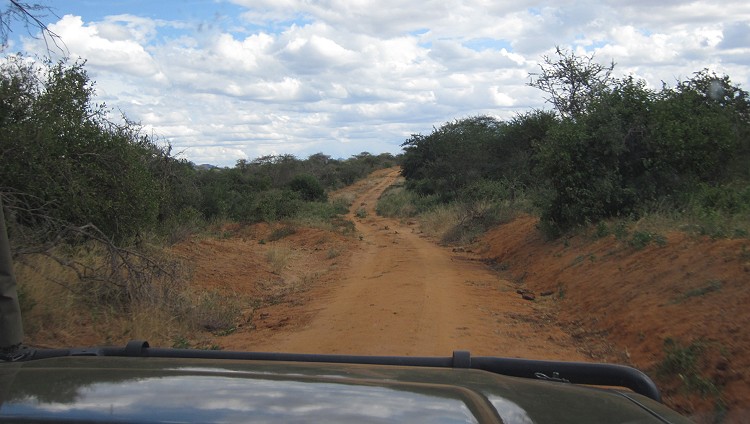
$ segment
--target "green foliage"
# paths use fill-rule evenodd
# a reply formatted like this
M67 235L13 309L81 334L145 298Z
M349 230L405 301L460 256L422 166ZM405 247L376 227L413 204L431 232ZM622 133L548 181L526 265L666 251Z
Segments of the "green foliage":
M9 56L0 67L0 149L5 164L0 170L0 188L32 200L27 206L28 210L45 210L47 217L80 226L91 223L117 242L141 241L143 233L155 230L163 240L173 243L186 237L209 221L228 219L244 222L273 221L292 218L304 220L324 220L348 212L348 207L340 203L328 205L326 190L349 184L378 168L395 165L399 159L390 154L374 155L364 152L343 161L318 153L303 161L292 155L266 156L251 161L239 160L234 168L197 169L192 163L173 157L170 145L161 146L143 134L138 124L124 119L122 124L113 123L105 106L93 103L94 88L81 62L38 65L21 57ZM14 224L29 227L42 227L33 215L19 216Z
M200 201L200 208L206 219L225 218L243 222L274 221L291 218L306 221L315 221L329 219L338 214L345 214L349 207L339 201L328 205L326 190L348 184L383 166L392 166L396 159L390 154L375 156L365 152L346 160L336 160L320 153L312 155L307 160L301 160L291 155L267 156L250 161L241 160L232 168L199 171L196 180Z
M487 185L487 181L503 181L505 191L502 195L514 197L535 184L536 179L533 174L535 163L532 157L533 145L543 138L555 119L551 113L539 111L518 116L506 123L487 116L472 117L445 124L428 135L416 134L402 144L405 152L402 163L402 174L407 180L406 187L423 196L436 195L441 201L466 200L465 196L472 193L472 186L476 184Z
M173 341L172 348L179 349L188 349L191 347L190 342L188 339L183 336L176 336Z
M298 192L303 201L327 201L327 196L323 187L316 177L308 174L301 174L294 177L289 184L289 188L293 191Z
M602 238L606 237L610 235L610 231L608 227L605 222L601 221L596 225L595 233L595 237L598 238Z
M660 212L679 222L684 230L699 235L705 235L715 238L729 237L746 238L750 232L750 185L736 179L727 183L715 185L705 184L696 184L691 192L681 193L673 202L680 212L678 216L661 211Z
M288 190L272 189L258 193L256 197L239 212L238 216L232 217L242 221L249 222L263 221L268 222L272 222L291 217L295 215L301 208L303 203L298 193Z
M36 197L37 201L31 208L43 209L53 218L80 225L92 223L106 235L120 241L128 240L156 225L161 202L167 195L157 173L172 163L168 148L159 147L151 138L142 135L139 125L126 120L121 124L111 123L104 105L93 104L94 88L81 62L35 65L21 57L9 56L0 67L0 149L4 163L0 171L0 186ZM20 224L34 226L33 221Z
M742 217L750 215L750 103L747 93L727 78L704 70L672 87L664 86L658 91L647 88L645 82L629 77L618 79L612 77L613 64L606 66L595 63L590 55L582 57L558 48L556 58L545 57L539 74L532 74L531 85L547 93L556 113L539 111L519 115L506 123L484 115L447 123L426 135L415 134L405 141L402 168L407 190L419 195L411 199L384 196L383 207L396 208L416 213L405 204L429 196L443 203L460 202L468 209L486 208L486 202L499 204L531 196L541 216L539 227L551 238L557 237L574 228L612 218L636 219L653 209L666 207L699 222L705 233L717 236L739 236L750 233ZM664 240L646 233L634 234L631 242L635 247ZM627 237L615 228L613 233L624 241Z
M423 195L437 194L448 200L456 198L460 190L469 182L479 178L486 172L490 162L482 157L487 154L485 149L498 134L501 123L490 117L480 116L445 124L428 136L414 135L402 145L405 149L402 171L408 182L410 188Z
M620 221L615 224L613 231L614 236L618 240L625 240L629 233L628 230L627 222L625 221Z
M665 237L662 235L654 233L642 231L637 231L632 234L631 239L627 242L633 247L639 250L644 248L648 245L653 242L660 246L664 246L667 242Z
M380 216L405 218L415 216L418 211L416 205L417 194L411 191L406 190L403 186L392 186L384 192L378 200L376 207L376 211Z
M671 338L666 338L664 341L665 358L658 368L658 373L664 375L670 375L683 374L687 372L695 372L697 364L696 364L705 347L704 343L694 342L687 346L683 346L677 341Z
M726 165L733 157L742 143L737 130L744 127L741 132L747 134L748 118L745 114L747 105L723 102L702 90L710 90L709 86L715 83L719 91L735 91L746 97L745 93L732 86L728 78L702 72L697 74L692 80L679 83L675 88L663 88L652 108L649 132L652 136L647 145L649 151L648 165L656 180L665 189L680 189L688 185L698 183L717 183L726 179L728 169ZM747 98L740 102L747 103Z
M659 93L646 89L644 83L630 78L609 81L607 86L599 86L595 96L588 99L586 109L575 114L575 118L563 119L549 131L535 152L539 173L549 186L538 201L542 211L542 227L549 234L555 236L573 227L611 217L637 215L654 204L671 202L674 208L684 209L685 199L693 197L693 193L712 190L705 187L746 187L747 175L737 171L741 166L728 167L727 163L737 163L739 155L745 162L750 158L744 137L750 129L747 94L732 84L727 77L720 77L704 71L697 73L693 79L680 83L674 88L664 87ZM743 208L747 203L742 190L731 189L732 194L711 206L719 208Z
M539 200L542 211L542 221L551 229L562 232L572 227L608 217L630 215L636 210L639 201L654 197L640 189L643 185L639 180L643 171L632 169L639 166L642 152L638 151L643 131L644 114L650 98L642 84L626 78L608 91L601 88L597 98L590 101L588 113L579 115L576 120L564 119L549 132L547 137L537 147L536 158L539 162L540 175L548 182L550 190Z

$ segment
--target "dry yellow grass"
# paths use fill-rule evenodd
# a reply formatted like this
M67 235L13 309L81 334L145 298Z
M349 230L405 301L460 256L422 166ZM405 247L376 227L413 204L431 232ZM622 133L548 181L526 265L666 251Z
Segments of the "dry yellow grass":
M291 259L292 251L288 246L284 245L277 245L269 248L266 253L266 257L271 267L272 272L276 274L280 274L284 269L287 265Z
M461 216L460 207L456 204L449 204L445 205L439 205L420 216L420 228L427 235L436 239L442 239L445 234L459 224Z
M96 294L108 289L105 283L79 280L77 274L71 269L44 255L26 256L14 265L23 317L26 344L41 347L56 347L111 344L122 344L131 339L145 339L156 345L170 346L175 338L190 331L185 315L190 312L189 297L185 294L187 287L162 286L165 282L157 281L153 287L154 297L130 302L126 305L108 304L97 298ZM98 261L97 252L81 251L87 261ZM103 289L95 285L105 285Z

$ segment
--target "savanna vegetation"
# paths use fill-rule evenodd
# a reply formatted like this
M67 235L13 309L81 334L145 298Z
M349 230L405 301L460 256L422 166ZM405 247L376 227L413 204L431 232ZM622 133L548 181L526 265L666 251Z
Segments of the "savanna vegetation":
M394 166L396 158L389 154L374 155L365 152L346 159L336 159L321 153L301 159L292 155L270 156L238 161L234 167L197 166L175 154L168 143L144 132L138 123L113 114L111 108L94 102L95 87L82 62L43 63L18 55L8 55L0 66L0 154L4 161L0 171L0 194L9 229L12 252L20 277L20 298L29 333L62 320L49 316L55 311L76 321L74 310L138 321L141 310L151 317L147 327L158 321L164 326L217 327L201 321L215 321L217 312L233 303L204 293L191 293L185 282L190 268L168 256L165 248L195 233L208 232L228 221L244 224L285 221L291 229L295 223L347 227L334 218L348 210L345 202L328 201L328 191L350 184L378 168Z
M540 227L551 239L581 227L605 225L614 218L620 222L658 217L674 227L718 237L746 237L750 228L750 107L749 95L726 76L701 69L689 79L653 89L634 77L613 78L614 63L606 66L595 63L592 57L581 57L559 49L556 57L546 57L538 74L532 74L530 84L546 93L553 109L528 111L504 122L488 116L468 117L444 124L428 135L416 134L404 142L403 173L406 186L390 192L382 206L384 213L407 215L421 213L453 216L453 225L439 231L447 242L466 241L482 230L520 211L540 215Z

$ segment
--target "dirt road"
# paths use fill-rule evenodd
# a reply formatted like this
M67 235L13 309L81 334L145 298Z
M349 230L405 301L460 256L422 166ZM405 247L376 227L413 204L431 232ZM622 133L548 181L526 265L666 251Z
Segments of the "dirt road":
M254 340L253 350L317 353L339 353L381 355L448 355L454 350L462 349L480 355L579 360L587 359L575 349L575 343L555 325L547 323L538 305L522 300L511 283L502 280L482 263L463 253L456 253L421 236L416 226L377 216L374 209L380 194L398 178L398 170L389 170L379 174L355 199L349 218L355 222L360 241L347 266L343 268L335 285L326 296L312 299L303 309L314 312L306 325L301 328L280 328L262 340ZM366 210L366 217L356 213L360 209Z

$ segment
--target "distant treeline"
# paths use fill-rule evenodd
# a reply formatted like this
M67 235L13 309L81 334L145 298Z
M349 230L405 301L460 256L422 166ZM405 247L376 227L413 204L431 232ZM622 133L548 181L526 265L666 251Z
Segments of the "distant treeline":
M445 124L427 135L415 134L404 143L403 170L409 190L441 202L511 199L522 194L532 198L541 216L541 227L552 237L575 227L613 217L636 217L649 210L691 211L704 214L721 213L750 215L750 100L747 93L725 76L703 70L672 87L665 84L658 90L648 89L644 82L631 77L617 79L610 76L614 65L604 66L594 63L591 57L579 57L558 49L558 58L547 58L530 84L544 91L555 110L523 113L508 121L500 121L488 116L469 117Z
M133 242L148 232L200 221L223 219L251 222L292 217L313 203L317 213L330 214L335 212L327 206L326 191L347 185L379 168L396 165L396 158L389 154L373 155L365 152L347 159L335 159L320 153L301 160L291 155L261 157L251 161L241 160L232 168L200 169L191 163L174 155L170 145L145 134L137 123L125 119L118 123L110 121L107 106L93 103L94 85L81 62L46 63L41 65L21 56L8 56L0 66L0 155L3 163L0 169L0 193L12 224L24 228L37 228L42 231L23 233L42 238L60 236L55 230L65 226L93 224L106 236L119 243Z

